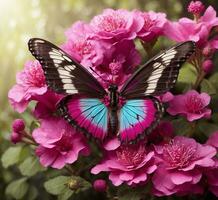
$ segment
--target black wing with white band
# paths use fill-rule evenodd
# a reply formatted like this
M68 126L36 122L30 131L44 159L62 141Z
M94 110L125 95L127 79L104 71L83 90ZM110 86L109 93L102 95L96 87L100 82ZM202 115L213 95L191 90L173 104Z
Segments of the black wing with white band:
M168 91L175 85L179 72L181 65L194 53L195 49L195 43L191 41L180 43L160 53L156 56L149 60L145 65L140 68L129 78L120 91L120 95L128 99L141 98L147 96L155 96L160 95Z
M84 95L95 98L100 98L107 94L106 92L99 82L94 78L92 74L78 63L71 59L70 56L58 47L51 43L43 39L37 38L31 38L28 43L29 49L33 56L39 61L43 68L47 83L48 87L49 87L53 90L58 93L65 94L79 94Z

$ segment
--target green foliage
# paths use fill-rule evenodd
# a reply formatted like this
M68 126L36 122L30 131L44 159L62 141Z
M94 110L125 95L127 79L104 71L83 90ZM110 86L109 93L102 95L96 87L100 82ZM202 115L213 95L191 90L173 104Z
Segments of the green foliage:
M3 167L7 168L12 165L17 164L15 163L19 162L21 154L22 148L22 146L16 146L12 147L9 147L4 153L1 158L2 163Z
M15 199L23 199L23 198L26 193L28 189L27 178L24 177L24 178L19 179L11 182L7 187L6 190L6 194L11 196Z
M58 195L64 192L67 187L67 183L70 181L70 177L64 176L60 176L56 177L45 182L44 185L45 188L48 193L49 191L49 193L54 195Z
M85 180L80 177L76 176L58 176L49 180L44 183L44 186L47 192L54 195L58 195L58 199L61 200L65 200L69 199L72 195L86 190L90 188L91 186L91 184Z
M27 158L19 165L19 169L22 175L25 176L34 176L37 172L42 171L46 170L45 169L39 162L37 157L32 157L32 156Z
M216 88L214 82L211 81L206 79L203 79L202 83L201 84L201 92L205 92L209 94L209 95L213 95L216 94Z

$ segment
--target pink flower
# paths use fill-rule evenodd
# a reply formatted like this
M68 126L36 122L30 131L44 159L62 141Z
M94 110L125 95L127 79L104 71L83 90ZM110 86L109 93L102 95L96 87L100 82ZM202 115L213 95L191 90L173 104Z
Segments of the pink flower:
M101 179L98 179L94 181L93 186L96 191L101 192L105 192L107 188L107 185L105 180Z
M197 21L186 18L182 18L177 22L171 22L169 21L166 23L165 32L164 32L166 36L175 41L180 42L184 41L191 40L196 42L198 47L202 48L206 46L208 43L212 43L213 48L218 49L218 41L217 43L218 38L213 38L210 40L208 39L212 28L218 25L218 17L216 17L216 12L213 8L213 7L209 6L206 10L205 12Z
M124 40L132 40L137 37L137 32L140 31L143 26L144 23L142 18L135 16L133 12L128 12L130 11L120 9L118 10L109 9L105 9L102 14L96 16L91 20L90 24L93 29L97 35L96 37L101 39L108 40L113 43L115 43Z
M50 118L41 120L41 126L33 131L33 138L39 145L36 150L37 156L39 156L41 164L46 167L49 166L59 169L63 168L67 164L72 164L77 160L80 153L86 155L89 153L89 149L82 136L78 133L76 133L74 128L73 128L66 122L62 119L56 118Z
M171 92L168 92L164 93L164 94L157 97L155 98L158 98L161 102L166 103L170 101L174 98L174 96Z
M109 138L105 140L103 144L103 148L108 151L111 151L117 149L121 144L120 139L119 141L118 137L113 137L115 138Z
M146 149L144 144L138 144L136 145L123 145L114 151L110 151L106 152L105 156L101 163L96 165L91 171L93 174L97 174L103 171L107 171L110 173L109 178L115 186L119 186L123 183L125 183L132 186L141 183L145 183L148 179L148 175L152 173L156 170L156 164L155 166L153 157L154 153L153 151L149 151Z
M208 145L202 145L198 143L193 139L180 136L177 136L167 144L155 146L156 158L158 167L154 174L152 180L154 188L153 193L158 196L170 195L175 194L183 195L193 193L202 193L203 189L199 183L201 179L203 171L205 168L214 166L215 162L214 163L213 158L216 154L216 149Z
M16 77L16 80L17 84L11 88L11 89L8 94L9 100L14 109L19 112L23 112L26 108L29 102L30 101L36 98L37 96L42 95L47 91L47 88L43 71L38 61L30 61L26 62L24 70L18 73Z
M57 111L56 106L63 96L64 95L57 94L52 91L48 90L45 94L42 95L37 97L37 103L34 109L33 113L35 117L39 119L51 117L51 116L56 114L55 112Z
M208 186L210 191L217 197L218 197L218 159L215 159L215 161L216 163L214 167L206 171L207 181Z
M201 1L191 1L189 5L188 6L188 12L189 12L195 15L199 15L203 12L205 8Z
M137 34L139 38L146 42L150 42L155 39L159 36L162 35L165 23L167 22L165 13L156 13L152 11L147 12L135 11L135 15L139 16L137 18L141 17L142 18L144 23L142 28Z
M177 95L169 102L169 106L167 110L168 113L172 115L182 114L182 115L186 116L186 117L188 121L193 121L202 118L209 118L211 115L211 110L207 108L210 102L210 97L207 93L203 93L199 94L198 92L194 90L191 90L186 93L181 95Z
M101 75L105 81L103 81L97 77L100 82L107 88L109 84L113 83L119 85L117 86L121 86L125 81L133 72L136 66L140 65L141 58L139 53L135 48L135 44L131 41L122 41L124 42L120 42L115 45L114 46L114 50L115 49L111 55L105 59L103 63L95 68Z
M73 24L71 28L67 30L65 34L66 34L67 40L65 44L61 46L67 53L83 65L89 67L94 65L95 66L101 64L105 55L106 54L110 54L110 52L111 44L107 43L106 42L97 40L93 38L94 33L91 26L90 25L80 21L74 24Z

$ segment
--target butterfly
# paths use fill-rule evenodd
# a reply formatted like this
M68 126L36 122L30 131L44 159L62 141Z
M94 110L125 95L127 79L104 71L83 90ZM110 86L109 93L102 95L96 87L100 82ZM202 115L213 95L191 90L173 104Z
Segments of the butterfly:
M139 138L143 138L145 135L150 133L157 125L163 114L163 107L161 103L155 96L163 94L171 89L175 85L181 65L195 52L195 43L190 41L179 43L164 51L156 55L132 74L123 85L120 90L116 84L111 83L106 90L91 73L84 67L71 58L68 54L58 47L51 43L43 39L37 38L31 38L28 43L29 49L32 54L41 64L45 75L48 87L55 92L66 95L60 102L57 107L62 117L66 119L69 123L85 133L101 140L103 140L107 137L116 135L123 142L130 142Z

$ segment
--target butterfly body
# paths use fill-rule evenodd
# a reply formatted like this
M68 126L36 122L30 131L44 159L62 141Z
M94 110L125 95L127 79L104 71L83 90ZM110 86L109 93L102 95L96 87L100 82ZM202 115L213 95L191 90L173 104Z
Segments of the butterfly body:
M138 138L144 137L144 133L148 134L156 126L162 115L163 111L163 106L154 96L160 95L168 91L174 86L177 79L180 67L195 50L195 44L190 41L178 44L160 53L151 59L141 67L127 79L123 86L118 86L112 83L106 90L89 71L71 58L68 54L58 47L51 43L45 40L37 38L32 38L28 43L30 51L33 55L42 65L46 79L48 87L54 91L66 95L60 102L57 108L62 116L71 124L85 133L94 137L102 140L109 136L117 135L123 142L129 142Z

